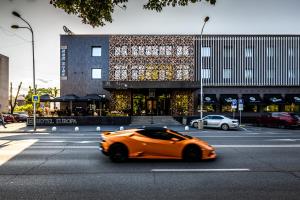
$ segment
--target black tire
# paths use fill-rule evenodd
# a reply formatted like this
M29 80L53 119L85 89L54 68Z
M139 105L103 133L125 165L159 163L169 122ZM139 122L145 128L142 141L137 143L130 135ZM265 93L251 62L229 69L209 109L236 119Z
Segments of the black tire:
M194 122L193 125L194 128L198 128L198 122Z
M229 128L228 124L222 124L221 127L221 129L225 131L229 130Z
M128 158L128 150L126 146L122 144L114 144L110 147L109 152L109 157L111 161L116 162L125 162Z
M184 161L193 162L200 161L202 158L202 152L200 148L198 146L194 145L190 145L190 146L185 147L183 151L183 159Z

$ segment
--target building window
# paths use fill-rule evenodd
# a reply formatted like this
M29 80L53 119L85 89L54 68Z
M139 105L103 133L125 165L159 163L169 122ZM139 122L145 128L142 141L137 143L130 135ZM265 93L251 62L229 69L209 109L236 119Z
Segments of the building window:
M138 53L138 47L136 46L132 46L132 55L134 56L138 56L139 51Z
M232 58L232 47L225 47L224 50L224 57L230 58L231 56Z
M166 47L164 46L160 46L159 49L159 55L165 55L166 53Z
M148 56L152 54L152 46L146 46L146 49L145 54Z
M245 72L245 79L252 79L253 77L253 70L251 69L246 69Z
M201 50L201 57L210 57L211 55L211 48L209 47L202 47Z
M158 54L158 46L152 46L152 55L157 56Z
M145 50L144 46L139 46L138 49L139 55L142 56L145 54Z
M189 56L190 54L189 50L189 46L183 46L183 55L185 56Z
M267 78L270 79L274 79L275 75L275 71L271 69L268 69L267 72Z
M115 51L114 55L116 56L120 56L121 54L121 47L115 47Z
M121 51L121 55L126 56L127 56L127 46L122 46Z
M294 55L294 49L293 48L289 48L288 51L288 55L289 57L293 57Z
M267 50L267 57L273 57L274 55L274 48L272 47L268 47Z
M118 65L113 68L115 68L114 77L115 80L126 80L127 78L127 68L126 66Z
M249 47L247 48L245 48L245 57L248 58L252 58L253 56L253 49Z
M166 46L166 55L168 56L172 55L172 46Z
M101 47L99 46L93 46L92 49L92 55L93 57L97 57L101 56Z
M231 71L233 70L229 69L223 69L223 79L231 79Z
M210 69L202 69L202 78L205 79L209 79L210 77Z
M288 69L288 79L290 80L294 80L295 78L295 71L291 69Z
M92 79L101 79L102 77L102 69L96 68L98 69L92 69Z
M183 54L183 47L181 46L177 46L176 56L177 55L178 56L182 56Z

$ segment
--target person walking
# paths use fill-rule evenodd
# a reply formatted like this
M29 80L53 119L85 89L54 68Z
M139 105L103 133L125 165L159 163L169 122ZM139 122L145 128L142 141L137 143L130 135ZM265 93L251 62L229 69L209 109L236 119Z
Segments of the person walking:
M7 128L5 125L4 117L1 111L0 113L0 124L5 128Z

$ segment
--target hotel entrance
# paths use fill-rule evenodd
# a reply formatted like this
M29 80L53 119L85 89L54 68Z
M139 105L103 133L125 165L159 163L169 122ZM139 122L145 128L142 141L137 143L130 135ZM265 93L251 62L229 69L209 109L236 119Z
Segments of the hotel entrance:
M136 116L143 115L157 115L155 116L164 115L171 115L170 108L170 94L165 91L153 90L148 90L150 91L144 90L146 91L134 91L132 97L133 99L132 104L133 102L132 109L133 113L132 114Z

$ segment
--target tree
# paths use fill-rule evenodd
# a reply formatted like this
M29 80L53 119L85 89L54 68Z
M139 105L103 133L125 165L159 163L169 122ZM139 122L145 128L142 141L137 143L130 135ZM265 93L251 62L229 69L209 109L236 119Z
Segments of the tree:
M11 109L10 111L12 115L14 112L14 110L17 104L17 99L19 95L19 92L21 88L22 83L21 81L18 87L16 97L15 97L13 102L12 87L12 81L10 84L10 97L9 102Z
M61 8L62 9L69 14L74 14L80 17L83 23L88 24L94 27L100 26L104 26L106 21L112 23L112 14L114 11L115 7L119 7L126 10L126 4L129 0L50 0L50 4L57 8ZM186 6L190 3L197 3L202 1L200 0L149 0L143 7L144 9L153 10L158 11L156 12L161 12L164 7L169 6ZM216 3L216 0L203 0L213 5Z

